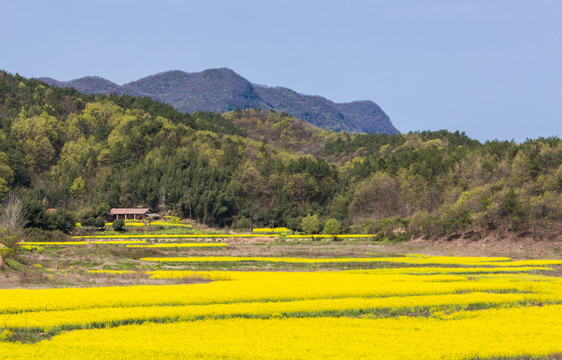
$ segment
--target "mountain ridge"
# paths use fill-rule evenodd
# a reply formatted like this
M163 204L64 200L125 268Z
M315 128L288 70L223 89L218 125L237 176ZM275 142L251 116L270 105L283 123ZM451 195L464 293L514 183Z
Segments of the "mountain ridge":
M319 95L305 95L285 87L273 87L253 83L228 68L217 68L191 73L180 70L170 70L147 76L137 80L120 85L98 76L88 76L68 81L61 81L45 77L38 79L50 85L61 87L71 87L83 93L108 95L113 93L121 95L144 96L170 104L182 112L189 113L200 111L226 112L237 109L262 108L287 113L321 128L338 131L395 134L399 133L388 116L379 105L369 100L356 101L345 103L336 103Z

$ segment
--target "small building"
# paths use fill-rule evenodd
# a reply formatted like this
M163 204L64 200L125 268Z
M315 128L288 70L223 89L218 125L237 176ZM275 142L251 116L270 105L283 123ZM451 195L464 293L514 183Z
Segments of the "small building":
M149 212L150 208L112 208L109 213L111 220L123 219L124 220L144 220Z

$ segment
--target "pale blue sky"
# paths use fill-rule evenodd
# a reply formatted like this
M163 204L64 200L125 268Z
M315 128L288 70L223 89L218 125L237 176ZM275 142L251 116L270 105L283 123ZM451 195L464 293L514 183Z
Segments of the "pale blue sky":
M562 0L461 0L285 1L117 1L15 1L1 0L1 22L0 68L29 77L49 76L59 80L68 80L88 75L99 75L120 84L162 71L177 69L192 72L218 67L229 67L252 82L272 86L284 86L306 94L322 95L336 102L367 99L377 102L389 115L399 131L438 129L460 130L477 139L513 139L521 141L528 137L562 136Z

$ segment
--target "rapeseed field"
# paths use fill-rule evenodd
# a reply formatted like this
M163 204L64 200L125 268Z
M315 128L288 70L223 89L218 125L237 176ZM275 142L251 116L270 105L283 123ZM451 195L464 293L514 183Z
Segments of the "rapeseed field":
M562 278L554 276L550 266L558 266L559 261L516 261L506 258L427 257L410 255L401 257L371 258L399 262L403 267L342 271L274 272L148 270L144 273L154 279L198 279L202 282L190 284L94 287L86 288L34 289L0 289L0 332L8 331L12 340L0 342L0 359L141 359L151 358L184 359L486 359L527 357L541 359L562 352ZM133 271L95 270L91 274L122 276ZM341 261L356 261L352 257ZM239 261L235 258L222 261Z

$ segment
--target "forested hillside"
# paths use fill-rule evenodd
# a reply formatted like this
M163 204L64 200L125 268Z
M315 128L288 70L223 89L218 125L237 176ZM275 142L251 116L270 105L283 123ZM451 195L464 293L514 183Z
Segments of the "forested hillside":
M195 73L189 73L177 70L164 72L146 77L120 86L106 79L91 76L64 82L48 78L40 78L49 84L60 87L70 87L88 94L111 94L145 96L172 105L181 112L192 113L198 111L208 111L224 113L238 108L243 109L259 108L281 112L285 112L319 127L337 131L341 130L351 132L369 132L395 134L399 133L383 110L372 101L361 101L337 104L321 96L304 95L286 88L261 86L254 84L228 68L210 69Z
M28 226L45 227L46 208L65 209L78 220L99 215L111 207L149 207L154 211L167 211L213 226L247 229L252 226L287 226L297 231L305 223L320 232L327 219L335 219L341 231L374 232L390 238L406 238L412 236L449 236L455 234L479 237L491 232L525 234L541 237L559 237L562 230L562 141L558 138L529 140L521 144L507 141L493 141L482 144L458 132L437 131L394 135L337 133L316 128L287 114L256 109L233 111L223 115L204 112L182 114L171 106L146 98L112 95L85 95L72 89L52 87L42 82L0 72L0 198L14 191L23 201Z

